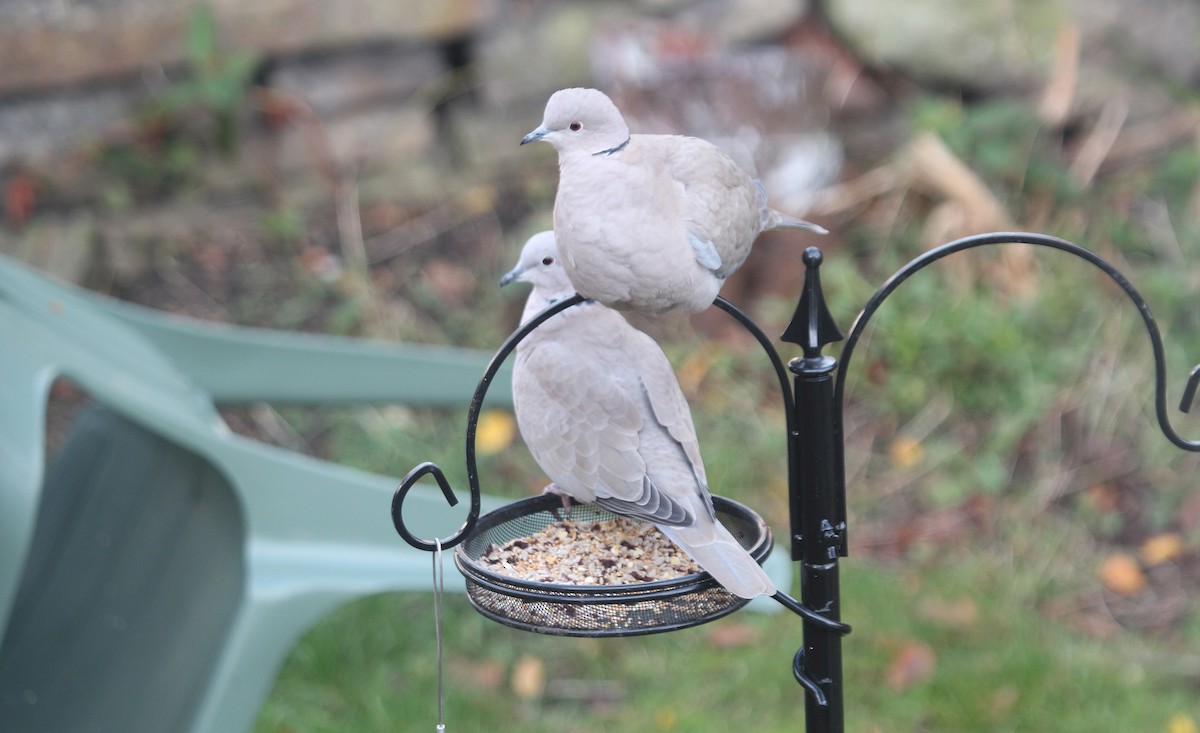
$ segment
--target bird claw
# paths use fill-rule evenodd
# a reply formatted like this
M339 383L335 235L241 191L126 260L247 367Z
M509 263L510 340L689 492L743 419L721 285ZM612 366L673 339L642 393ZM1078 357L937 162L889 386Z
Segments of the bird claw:
M562 512L566 519L570 519L571 515L572 505L571 498L569 494L561 489L556 484L552 482L543 489L543 495L548 494L553 494L559 496L562 504ZM554 514L558 515L557 510Z

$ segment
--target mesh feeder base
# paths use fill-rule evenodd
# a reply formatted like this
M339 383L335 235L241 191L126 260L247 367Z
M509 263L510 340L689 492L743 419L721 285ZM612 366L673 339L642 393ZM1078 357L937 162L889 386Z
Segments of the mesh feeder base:
M517 501L481 517L472 535L455 548L455 564L465 577L469 601L482 615L505 625L542 634L583 637L630 636L657 633L691 627L720 618L746 605L749 601L728 592L707 573L701 572L661 581L612 585L575 585L534 582L507 576L481 566L480 559L490 545L500 546L516 538L527 537L562 519L561 499L550 494ZM772 550L771 531L758 515L740 503L717 496L712 497L718 518L760 564ZM612 520L617 516L595 505L581 504L572 507L570 518L579 524Z

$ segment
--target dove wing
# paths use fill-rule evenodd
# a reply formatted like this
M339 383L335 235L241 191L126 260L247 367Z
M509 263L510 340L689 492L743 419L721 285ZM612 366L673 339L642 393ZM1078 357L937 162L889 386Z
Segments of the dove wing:
M720 278L726 278L743 263L757 234L760 222L758 190L750 176L738 167L735 162L710 143L701 139L681 136L662 136L669 149L663 160L666 172L674 182L677 195L682 203L681 211L687 230L689 243L697 255L697 262Z
M680 446L698 482L706 487L707 481L690 407L680 387L672 366L652 338L638 331L632 341L636 342L634 349L639 357L639 373L655 419Z
M689 407L666 357L651 337L632 328L621 333L620 350L630 365L636 380L626 387L639 405L646 423L640 434L639 452L647 463L647 476L640 495L632 502L596 501L611 510L644 518L662 525L692 526L697 519L695 512L699 510L712 514L711 500L706 489L704 471Z
M516 398L518 426L536 461L557 485L579 501L595 503L618 513L674 525L690 520L691 514L684 505L659 490L648 477L645 457L640 453L641 432L648 427L638 401L624 386L611 359L590 358L568 343L556 342L540 345L523 356L514 372L514 394Z

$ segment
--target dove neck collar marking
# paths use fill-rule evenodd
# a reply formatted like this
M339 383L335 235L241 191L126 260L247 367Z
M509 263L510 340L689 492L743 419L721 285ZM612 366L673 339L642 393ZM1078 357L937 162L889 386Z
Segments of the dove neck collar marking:
M607 157L610 157L621 151L629 145L631 138L627 137L625 141L614 147L591 154L595 156L603 155Z

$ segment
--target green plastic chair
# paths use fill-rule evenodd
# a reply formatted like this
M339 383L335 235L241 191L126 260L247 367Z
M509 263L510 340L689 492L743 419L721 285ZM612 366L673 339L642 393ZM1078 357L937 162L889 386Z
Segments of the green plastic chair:
M0 255L0 647L0 728L13 731L234 732L250 729L288 649L312 623L351 599L384 591L432 588L430 557L403 544L391 525L389 507L396 480L315 459L238 436L226 426L213 404L261 400L279 403L391 403L466 406L489 355L470 351L316 336L211 324L162 314L61 284ZM45 466L46 407L51 384L61 377L81 387L92 400L49 465ZM450 509L436 488L416 488L405 507L411 526L454 530L464 510ZM511 399L502 376L491 399L500 405ZM461 580L453 573L447 588L461 589ZM502 503L485 497L485 511Z

